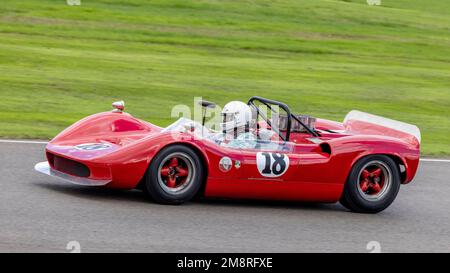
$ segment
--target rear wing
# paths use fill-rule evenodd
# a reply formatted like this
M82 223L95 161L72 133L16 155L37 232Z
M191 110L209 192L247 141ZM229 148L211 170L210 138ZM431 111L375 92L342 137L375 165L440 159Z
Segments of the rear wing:
M382 117L359 111L353 110L347 114L344 120L343 124L346 129L347 130L366 134L383 135L399 138L411 143L417 142L419 145L421 142L421 134L420 130L417 126L402 122Z

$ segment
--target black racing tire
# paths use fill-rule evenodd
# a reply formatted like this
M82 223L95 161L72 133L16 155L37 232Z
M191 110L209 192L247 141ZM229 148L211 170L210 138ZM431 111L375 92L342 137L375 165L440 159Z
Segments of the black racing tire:
M349 210L351 210L351 208L349 204L348 203L344 197L343 199L343 195L339 201L340 204L344 207Z
M201 188L204 174L204 168L201 160L195 151L188 147L183 145L174 145L163 149L154 157L147 170L145 177L144 191L154 202L162 204L178 205L189 201L195 197ZM174 157L178 165L175 167ZM166 176L163 175L170 174Z
M382 211L389 207L395 199L399 191L401 183L400 174L397 164L389 157L384 155L371 155L360 159L353 167L344 188L343 194L340 200L341 204L352 211L360 213L377 213ZM379 169L379 177L373 174ZM364 177L370 182L365 183ZM365 175L366 173L371 175Z

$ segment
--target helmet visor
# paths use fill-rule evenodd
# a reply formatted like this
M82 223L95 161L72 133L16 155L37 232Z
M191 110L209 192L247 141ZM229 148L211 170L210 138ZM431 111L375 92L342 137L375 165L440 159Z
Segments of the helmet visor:
M224 113L222 114L223 122L226 123L234 121L234 119L235 115L232 113Z

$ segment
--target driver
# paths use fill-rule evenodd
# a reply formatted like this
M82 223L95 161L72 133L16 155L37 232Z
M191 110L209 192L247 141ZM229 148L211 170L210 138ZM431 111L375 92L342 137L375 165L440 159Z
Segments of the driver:
M255 130L252 130L254 119L253 121L251 107L241 101L233 101L227 104L226 104L221 113L222 119L220 126L222 130L222 133L213 136L212 138L217 144L232 148L242 149L249 148L256 148L258 137L255 136ZM273 136L273 132L265 130L260 131L259 138L267 140Z
M249 106L243 102L237 101L233 101L227 104L226 104L221 113L223 123L220 124L221 130L222 128L223 143L222 145L233 148L253 148L256 144L256 138L253 133L250 132L250 128L252 119L252 112Z

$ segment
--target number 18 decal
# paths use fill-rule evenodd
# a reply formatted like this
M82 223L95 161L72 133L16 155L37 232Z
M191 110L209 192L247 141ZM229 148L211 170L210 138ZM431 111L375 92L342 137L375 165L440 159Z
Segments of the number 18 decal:
M262 176L267 177L273 178L282 176L289 168L289 157L284 154L275 153L261 152L257 152L257 167L259 171Z

